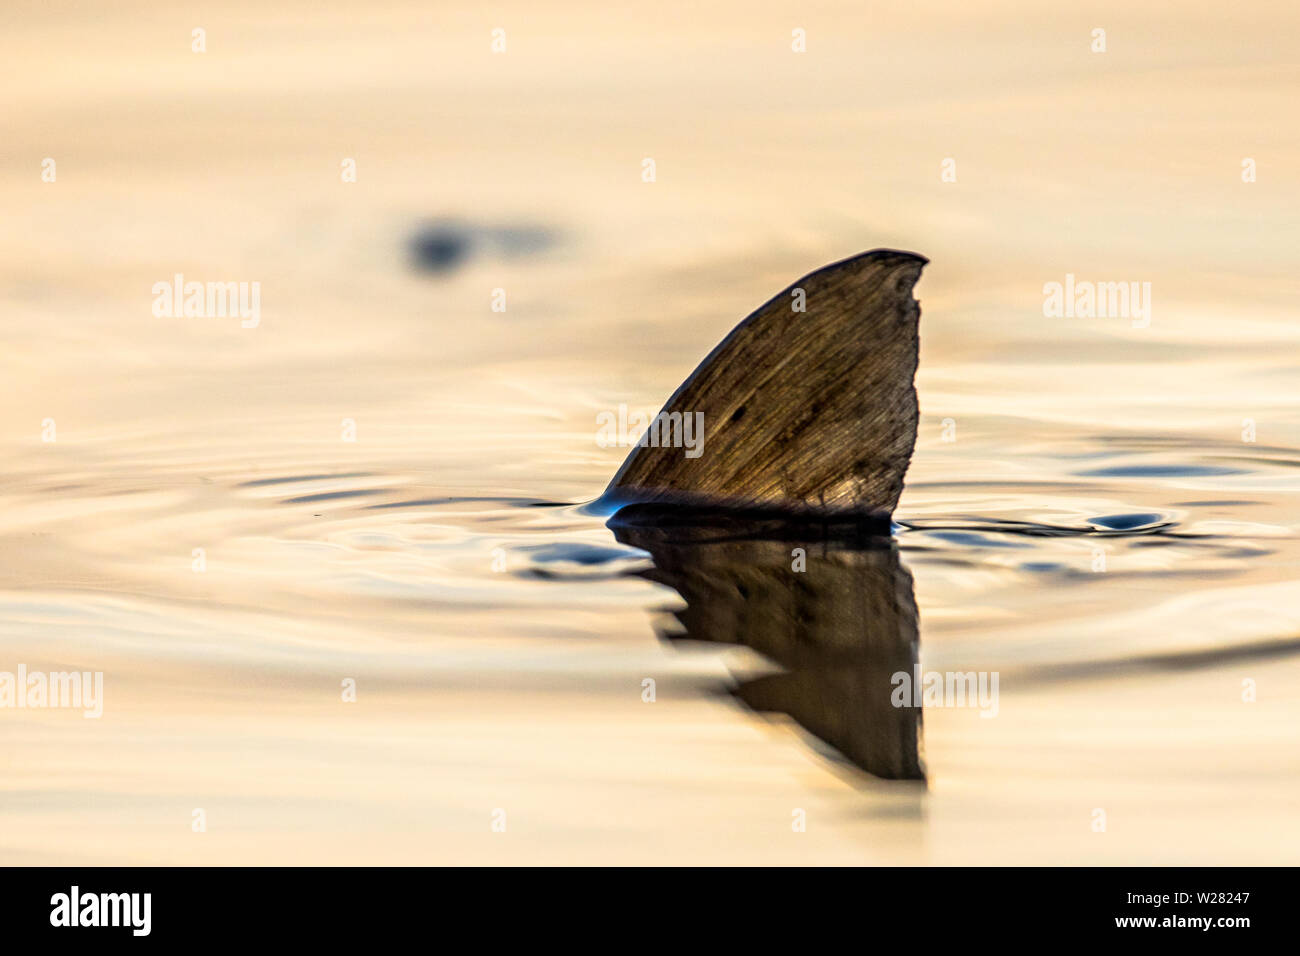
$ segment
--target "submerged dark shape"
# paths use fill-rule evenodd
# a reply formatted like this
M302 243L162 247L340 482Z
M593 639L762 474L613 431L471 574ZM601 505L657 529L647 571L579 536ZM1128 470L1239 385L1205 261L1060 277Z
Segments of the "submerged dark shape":
M473 245L473 237L467 230L446 226L425 227L410 238L409 245L412 263L418 270L438 273L451 271L457 267L468 257Z
M699 513L693 519L668 525L635 523L620 513L609 523L618 541L649 551L655 566L641 575L677 590L688 606L674 615L677 626L660 632L664 638L748 645L780 666L784 671L740 682L734 693L753 710L784 713L863 770L887 779L925 779L921 753L921 708L892 706L893 674L913 674L919 643L912 579L891 540L874 535L872 526L843 521L833 523L747 518L721 512ZM803 570L796 569L796 547L803 549Z
M875 250L829 265L799 280L744 319L704 360L668 400L652 433L656 439L634 448L606 491L605 501L619 507L631 504L667 510L684 505L783 512L789 514L841 514L887 518L896 506L915 441L919 409L913 379L917 367L919 307L911 292L927 260L907 252ZM673 425L681 436L683 417L702 417L704 440L693 456L671 438Z
M508 259L543 252L556 243L556 236L549 229L529 224L500 225L478 224L453 219L425 223L412 234L408 244L412 265L417 271L434 274L451 274L476 256L487 255Z

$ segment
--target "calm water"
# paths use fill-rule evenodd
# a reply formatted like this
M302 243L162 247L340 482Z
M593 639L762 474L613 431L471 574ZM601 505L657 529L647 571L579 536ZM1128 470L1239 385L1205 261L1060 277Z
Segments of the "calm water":
M9 863L750 862L1300 862L1300 511L1300 331L1294 321L1297 133L1293 10L1191 23L1104 5L1110 52L1090 54L1087 23L1062 13L928 6L919 22L889 24L851 6L794 23L783 10L661 8L640 18L604 11L502 8L509 52L491 55L487 20L393 4L269 14L252 3L193 24L139 5L106 22L7 11L1 204L0 670L103 670L104 717L63 710L0 710L0 861ZM692 642L671 638L684 592L756 570L760 597L777 599L785 542L716 555L617 536L589 508L626 452L596 445L596 414L622 404L654 410L735 321L804 272L875 245L912 249L932 258L921 283L921 433L889 549L814 551L809 615L823 638L846 635L847 604L884 592L916 605L914 631L880 660L915 653L926 670L999 672L999 713L929 707L910 735L924 779L882 780L834 752L878 726L876 698L794 718L750 711L788 636L724 602ZM1086 280L1152 282L1152 320L1044 318L1042 286L1069 273ZM262 320L154 317L151 286L179 272L196 281L260 281ZM453 221L471 244L437 273L414 268L409 242L428 221ZM798 702L841 700L843 669L804 667ZM193 25L208 29L208 53L189 52ZM789 52L793 26L808 29L808 53ZM1257 159L1259 181L1241 182L1241 157ZM343 158L357 159L357 183L339 182ZM41 158L57 160L57 182L40 181ZM939 180L945 157L956 158L957 183ZM657 182L641 182L642 158L656 159Z

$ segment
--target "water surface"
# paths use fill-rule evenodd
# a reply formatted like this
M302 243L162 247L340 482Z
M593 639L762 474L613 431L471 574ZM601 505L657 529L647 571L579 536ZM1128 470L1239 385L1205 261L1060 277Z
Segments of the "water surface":
M1111 52L1088 53L1088 23L1062 11L931 3L894 22L849 5L808 16L746 5L656 8L654 15L506 5L509 53L493 57L482 17L384 2L366 9L316 3L294 14L238 3L204 15L210 52L190 53L189 24L142 3L102 22L31 9L7 15L0 235L0 446L0 668L103 670L105 713L0 711L0 860L11 863L739 862L744 863L1293 863L1300 859L1299 401L1296 386L1294 123L1294 10L1257 4L1248 17L1102 4ZM718 550L621 537L581 506L599 494L625 452L596 444L596 415L620 404L655 409L736 320L803 273L875 245L915 250L932 259L921 282L921 433L890 544L814 550L800 609L782 611L785 544L762 540ZM998 716L944 707L897 715L879 705L880 679L912 656L925 669L1000 673ZM1043 318L1042 286L1067 274L1153 283L1153 321ZM179 271L194 279L262 282L262 321L155 318L149 289ZM851 602L882 594L916 611L853 643ZM433 223L471 237L431 270L412 258ZM690 597L715 616L689 641L680 634ZM809 29L809 53L789 53L791 27ZM1259 182L1240 182L1240 157L1258 158ZM358 182L339 182L342 158L357 158ZM958 182L939 180L944 157L957 158ZM58 160L56 183L38 178L44 156ZM658 182L640 181L644 156L657 159ZM847 635L847 659L817 652ZM770 609L744 623L752 593Z

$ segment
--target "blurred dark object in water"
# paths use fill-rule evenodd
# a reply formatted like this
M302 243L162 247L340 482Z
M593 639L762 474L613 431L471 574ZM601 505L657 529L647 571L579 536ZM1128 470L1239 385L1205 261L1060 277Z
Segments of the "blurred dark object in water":
M420 271L443 272L451 271L468 257L472 241L471 236L467 233L444 227L429 227L416 233L409 242L414 266Z
M476 256L493 256L508 259L539 253L551 248L556 242L555 234L545 228L527 225L502 227L479 225L456 220L442 220L423 225L414 232L408 244L412 265L419 272L442 275L451 274Z
M899 559L895 544L880 534L878 525L740 516L721 512L667 524L640 520L626 508L609 521L617 541L649 551L655 566L641 575L677 590L688 606L673 615L680 626L660 632L663 638L746 645L783 667L783 672L742 681L733 693L754 710L784 713L864 770L881 778L923 780L921 708L891 704L894 673L911 674L918 659L919 639L912 578ZM805 570L794 570L794 548L802 548Z

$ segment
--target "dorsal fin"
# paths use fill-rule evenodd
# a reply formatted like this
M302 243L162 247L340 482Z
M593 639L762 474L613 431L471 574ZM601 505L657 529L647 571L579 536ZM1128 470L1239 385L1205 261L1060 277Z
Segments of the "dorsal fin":
M907 252L876 249L827 266L804 277L749 315L712 351L669 399L649 435L661 440L635 447L609 485L603 500L614 505L678 506L889 515L897 504L916 437L918 406L913 379L917 367L919 307L911 292L927 259ZM703 415L703 440L694 458L665 438L686 415Z

